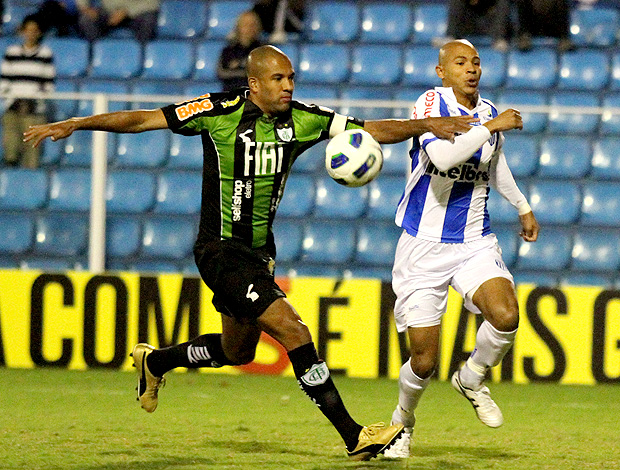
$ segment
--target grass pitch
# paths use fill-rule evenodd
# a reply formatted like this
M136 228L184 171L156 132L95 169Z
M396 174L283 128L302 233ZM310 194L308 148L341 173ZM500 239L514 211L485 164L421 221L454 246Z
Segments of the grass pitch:
M77 372L51 369L27 370L0 369L0 469L117 470L245 469L261 470L406 469L512 470L533 469L575 470L592 469L620 469L620 386L581 386L492 384L491 389L505 416L505 425L498 429L488 429L477 420L470 405L445 382L432 382L420 405L411 458L405 461L392 461L380 458L367 462L349 462L336 432L290 377L237 376L204 374L169 374L167 386L161 391L159 409L151 415L144 412L135 400L135 376L126 372L100 371ZM392 380L365 380L336 377L335 381L352 415L362 424L389 421L397 394L397 383Z

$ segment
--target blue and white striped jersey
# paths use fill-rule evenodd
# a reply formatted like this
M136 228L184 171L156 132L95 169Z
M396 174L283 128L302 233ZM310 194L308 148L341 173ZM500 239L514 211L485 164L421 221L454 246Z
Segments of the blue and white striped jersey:
M440 141L431 133L426 133L414 140L410 155L412 159L411 170L404 192L396 212L396 223L413 236L430 241L448 243L460 243L478 239L491 233L487 202L490 181L495 165L491 165L492 159L500 155L503 138L501 134L495 133L462 164L441 172L433 162L433 157L445 149L446 141ZM429 117L471 115L481 120L474 125L481 125L497 116L498 112L495 106L488 100L479 98L476 108L470 110L458 103L451 88L437 87L426 92L417 100L413 115L413 119ZM459 144L458 137L451 146L456 151Z

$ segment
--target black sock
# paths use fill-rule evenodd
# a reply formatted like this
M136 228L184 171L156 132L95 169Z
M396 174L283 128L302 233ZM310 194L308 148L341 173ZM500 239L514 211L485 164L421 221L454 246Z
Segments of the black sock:
M147 356L147 366L153 375L160 377L167 372L177 367L195 368L208 367L216 368L234 364L226 357L221 344L221 334L204 334L188 342L165 348L155 350Z
M356 447L362 426L355 422L349 414L331 378L326 364L320 360L313 343L309 343L288 352L296 377L301 388L312 400L333 425L344 440L347 449L351 450Z

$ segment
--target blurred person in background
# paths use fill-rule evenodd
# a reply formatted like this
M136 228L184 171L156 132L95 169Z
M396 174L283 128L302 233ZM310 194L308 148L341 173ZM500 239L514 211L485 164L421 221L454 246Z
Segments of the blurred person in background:
M55 32L57 36L61 37L70 36L76 36L80 35L79 28L79 21L80 9L79 11L77 0L44 0L35 13L40 24L43 34L46 35L51 32Z
M253 11L247 11L238 16L235 28L229 42L222 51L219 58L217 74L218 78L221 82L223 91L228 91L243 86L247 86L247 78L246 71L247 57L252 50L262 45L260 38L262 31L262 26L259 16Z
M9 95L5 103L6 111L2 118L2 133L4 152L4 159L7 165L21 165L28 168L36 168L39 163L40 150L24 143L23 138L23 132L33 125L42 124L47 122L46 114L47 110L46 102L41 99L19 97L19 95L30 95L53 91L55 72L52 49L41 44L42 32L36 16L32 15L24 18L19 30L23 43L11 45L6 49L0 69L1 74L0 89L3 95Z
M157 24L161 0L101 0L98 6L90 0L76 0L80 11L79 23L81 31L85 38L91 41L107 35L112 29L126 27L132 30L136 39L142 43L155 38L157 30Z
M570 38L570 0L516 0L518 16L518 38L517 45L520 50L525 51L532 50L532 36L552 37L558 39L558 51L563 52L570 51L576 49Z
M305 0L260 0L254 3L253 9L258 15L261 21L264 31L269 34L269 42L276 44L286 43L287 39L288 33L301 33L303 30L303 22L305 14Z

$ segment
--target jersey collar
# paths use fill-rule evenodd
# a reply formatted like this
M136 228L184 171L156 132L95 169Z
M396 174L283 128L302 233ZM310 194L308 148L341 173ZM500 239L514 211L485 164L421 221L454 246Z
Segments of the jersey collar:
M446 101L450 101L453 105L458 107L464 110L469 114L474 114L479 113L485 110L490 107L481 97L479 92L477 104L475 108L471 110L460 104L457 100L452 87L435 87L435 91L441 94Z

